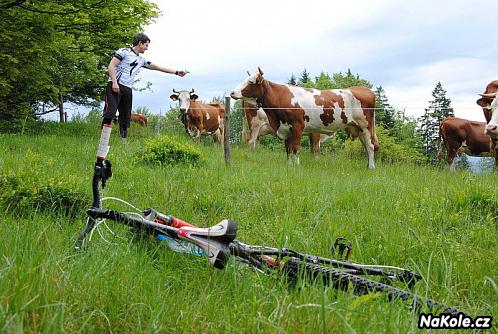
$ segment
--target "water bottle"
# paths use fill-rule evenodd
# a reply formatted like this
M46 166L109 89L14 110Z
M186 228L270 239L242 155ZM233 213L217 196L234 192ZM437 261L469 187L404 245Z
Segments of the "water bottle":
M170 249L176 252L181 253L193 254L197 256L206 256L204 251L199 247L185 240L175 239L167 235L159 234L156 238L161 241L166 241Z

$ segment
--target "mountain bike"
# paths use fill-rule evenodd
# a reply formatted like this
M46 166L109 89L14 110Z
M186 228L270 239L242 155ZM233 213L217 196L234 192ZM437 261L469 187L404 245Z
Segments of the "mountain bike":
M156 240L166 242L170 248L177 252L188 253L206 257L215 268L224 269L231 258L248 265L261 273L270 274L281 274L292 287L301 280L312 284L318 282L343 291L350 291L357 295L373 293L384 293L389 301L402 300L418 313L424 308L436 313L457 315L464 312L456 308L420 296L410 291L423 276L408 269L393 266L371 265L349 262L352 245L343 238L338 238L332 247L333 251L341 260L312 255L285 248L279 248L246 244L237 239L237 225L234 221L225 219L213 226L206 228L198 227L171 215L164 214L152 208L133 213L101 208L101 201L109 199L125 202L115 198L100 198L99 183L105 188L105 180L112 176L110 161L105 160L98 167L96 164L92 185L94 198L93 207L87 210L87 222L76 242L76 250L85 249L93 233L109 221L127 226L134 234L150 236Z

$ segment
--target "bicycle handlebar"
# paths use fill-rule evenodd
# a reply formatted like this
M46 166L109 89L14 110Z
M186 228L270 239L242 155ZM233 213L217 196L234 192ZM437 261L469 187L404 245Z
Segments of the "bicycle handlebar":
M212 264L219 269L223 269L228 261L230 251L229 246L230 242L236 238L237 226L235 222L230 220L224 220L214 226L207 228L201 228L188 226L174 227L152 221L142 217L137 217L117 211L97 208L92 208L87 210L88 215L92 221L98 219L107 219L115 221L134 228L145 228L152 231L157 230L167 234L173 238L186 240L194 244L202 249Z

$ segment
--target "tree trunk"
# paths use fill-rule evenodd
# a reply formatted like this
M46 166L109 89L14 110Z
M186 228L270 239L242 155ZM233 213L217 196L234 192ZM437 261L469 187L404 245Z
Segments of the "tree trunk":
M63 123L65 122L63 101L62 86L62 80L59 80L59 110L60 122Z

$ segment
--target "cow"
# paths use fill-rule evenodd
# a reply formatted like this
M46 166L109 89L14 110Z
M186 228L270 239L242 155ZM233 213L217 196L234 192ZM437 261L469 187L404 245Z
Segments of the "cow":
M221 143L224 135L224 119L225 113L224 106L218 103L213 103L205 104L197 101L198 97L195 93L193 88L190 92L186 90L180 91L173 90L173 94L169 97L174 101L179 101L179 106L182 117L181 117L188 134L195 140L199 140L202 133L203 134L212 135L214 142Z
M299 158L302 134L319 133L331 135L344 127L353 138L359 137L367 152L368 158L368 168L375 169L374 152L380 148L374 131L375 119L375 95L371 90L365 87L353 87L342 89L321 90L294 86L285 84L278 84L265 79L263 72L258 66L258 70L247 78L229 94L234 99L248 98L255 99L258 105L262 107L266 114L270 125L278 137L284 140L288 162L300 163Z
M249 140L247 140L247 130L243 128L242 138L242 142L248 142L251 147L255 148L260 138L268 134L275 135L275 131L271 127L269 123L268 118L264 110L251 101L246 100L242 100L242 105L243 113L246 119L247 123L244 122L243 125L249 125ZM322 143L331 137L330 136L317 133L311 133L309 135L311 151L314 157L316 157L319 151L321 143Z
M148 120L148 118L144 115L136 113L132 113L131 116L131 121L139 124L143 126L147 126Z
M259 138L268 134L275 134L268 121L268 117L262 108L258 108L256 104L246 100L242 100L242 107L245 118L249 127L249 145L255 148ZM247 136L245 131L242 136Z
M486 123L482 122L472 121L455 117L447 117L440 123L439 130L440 141L442 140L446 148L446 160L448 163L450 171L455 171L454 160L456 156L459 156L464 153L470 156L491 156L491 138L485 134ZM438 159L441 160L442 150L441 142L440 143L438 153Z
M482 97L475 102L480 106L481 106L487 122L486 128L486 132L491 138L491 148L492 154L495 159L495 166L498 170L498 105L498 100L496 97L498 93L498 80L494 80L488 84L483 94L478 94Z

